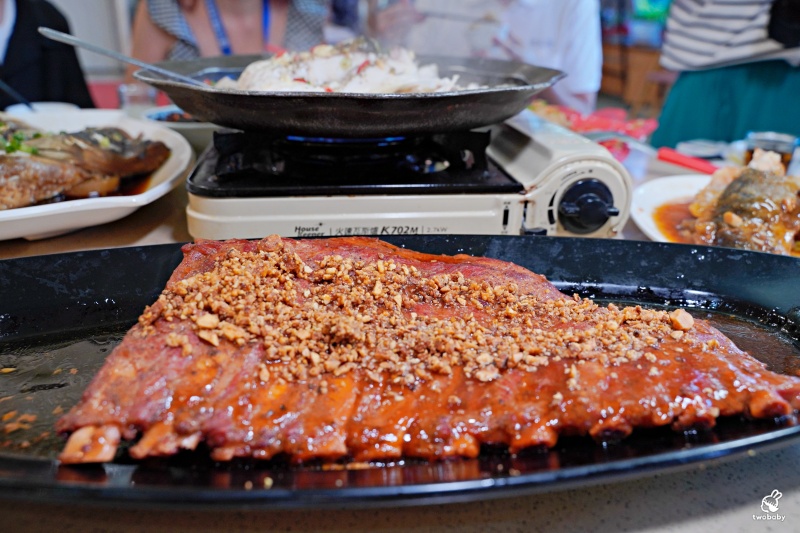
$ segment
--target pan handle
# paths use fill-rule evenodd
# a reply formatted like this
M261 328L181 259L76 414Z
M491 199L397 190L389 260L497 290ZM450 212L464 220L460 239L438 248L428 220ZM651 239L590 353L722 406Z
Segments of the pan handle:
M98 54L107 56L122 62L128 63L164 76L190 85L197 86L208 87L203 83L194 79L166 69L133 58L109 49L101 47L74 37L74 36L44 27L39 27L38 32L49 39L85 49Z

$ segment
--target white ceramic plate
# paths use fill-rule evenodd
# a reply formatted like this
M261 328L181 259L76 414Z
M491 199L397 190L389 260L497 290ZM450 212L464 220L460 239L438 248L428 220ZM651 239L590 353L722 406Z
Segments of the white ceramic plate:
M673 242L657 228L654 218L655 209L667 203L673 203L683 201L688 201L698 192L710 182L711 176L703 174L695 175L680 175L655 179L647 182L636 188L633 195L631 209L631 216L634 222L647 237L654 241L663 242Z
M54 236L86 227L107 223L124 217L165 195L183 181L194 159L192 150L185 138L172 130L151 121L138 120L127 117L123 112L116 110L79 110L58 112L41 112L26 114L23 120L34 127L47 131L78 131L87 127L116 126L133 135L141 135L150 140L161 140L171 149L170 157L150 178L147 190L135 195L79 199L0 211L0 240L19 238L34 240Z
M32 102L30 106L23 104L14 104L5 108L5 112L11 115L18 116L29 115L33 112L54 112L73 111L81 109L77 105L65 102Z

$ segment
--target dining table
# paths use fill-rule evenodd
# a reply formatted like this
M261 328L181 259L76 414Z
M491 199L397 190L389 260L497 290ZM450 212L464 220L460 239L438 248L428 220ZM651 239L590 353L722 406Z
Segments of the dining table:
M153 505L145 507L83 501L60 502L0 497L0 531L163 532L329 531L334 532L415 531L463 532L536 531L580 532L597 531L633 531L689 533L771 531L800 531L800 444L796 441L751 449L743 454L688 463L662 472L645 472L571 486L566 485L495 497L487 491L486 496L460 501L428 504L410 501L395 505L337 508L261 509L256 505L232 507L181 508ZM187 192L179 186L170 193L120 220L51 238L31 241L19 239L0 242L0 260L94 249L139 246L192 241L186 222ZM634 187L651 179L695 172L651 158L643 166L631 170ZM630 220L619 238L638 240L648 239ZM776 512L763 511L764 500L778 495Z

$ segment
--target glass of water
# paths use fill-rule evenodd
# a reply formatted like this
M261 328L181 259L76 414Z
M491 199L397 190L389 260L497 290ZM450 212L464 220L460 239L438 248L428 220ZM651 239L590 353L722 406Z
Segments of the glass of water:
M144 116L147 111L156 105L157 91L154 87L140 83L119 84L117 91L119 102L119 108L123 110L130 116L134 118L140 118Z

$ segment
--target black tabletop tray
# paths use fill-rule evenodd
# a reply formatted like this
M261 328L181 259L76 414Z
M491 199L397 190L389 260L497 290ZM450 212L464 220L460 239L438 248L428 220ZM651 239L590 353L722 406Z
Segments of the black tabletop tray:
M619 444L601 446L587 438L563 438L552 451L536 450L513 457L501 450L485 450L479 458L431 463L411 461L362 469L327 470L269 462L238 461L217 465L198 452L181 454L172 459L135 462L123 458L105 465L65 466L54 460L64 441L51 430L60 411L74 404L104 359L145 307L155 300L182 256L179 244L80 252L0 261L0 368L15 368L0 377L0 416L14 410L38 415L30 427L0 436L0 497L138 506L259 508L396 506L463 501L532 493L607 482L697 466L706 462L739 457L756 448L767 449L798 441L800 426L772 421L751 421L738 417L723 419L713 431L686 434L663 430L639 430ZM800 369L800 259L730 249L627 241L545 237L423 236L386 239L393 243L423 252L490 256L512 261L545 275L563 291L604 300L684 307L711 321L757 358L767 348L775 354L765 361L774 372L795 373Z

